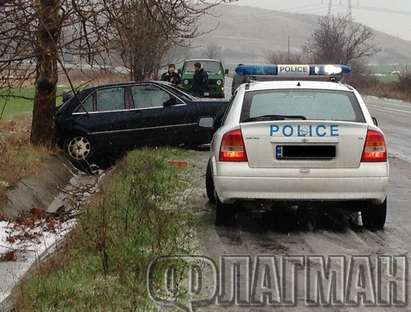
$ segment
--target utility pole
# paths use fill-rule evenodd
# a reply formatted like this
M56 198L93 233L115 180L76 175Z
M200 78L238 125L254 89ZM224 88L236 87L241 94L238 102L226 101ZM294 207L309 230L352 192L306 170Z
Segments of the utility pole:
M328 12L328 16L330 16L332 12L332 0L329 0Z
M351 21L353 19L352 12L352 0L348 0L348 3L349 15Z

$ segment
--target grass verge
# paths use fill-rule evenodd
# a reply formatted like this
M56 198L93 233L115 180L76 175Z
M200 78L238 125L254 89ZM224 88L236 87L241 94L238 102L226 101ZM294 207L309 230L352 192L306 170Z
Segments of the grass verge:
M0 115L5 119L10 119L22 114L31 114L33 110L33 103L35 92L34 87L25 87L23 88L17 88L10 90L0 90ZM62 100L63 91L68 88L60 87L57 90L57 105L61 105Z
M191 214L179 208L178 193L186 189L190 169L178 169L167 162L171 159L186 159L190 157L189 153L174 149L144 149L129 153L107 179L101 191L90 206L80 218L76 227L61 249L42 264L23 282L17 293L17 311L52 311L56 310L73 311L147 311L154 310L148 298L146 288L146 268L154 258L161 255L188 254L192 247L192 225Z
M43 147L37 147L30 144L30 138L31 118L27 116L20 116L10 120L0 121L0 204L0 208L6 202L5 197L7 190L15 185L21 179L31 175L36 174L39 169L41 163L46 159L50 152L49 150Z

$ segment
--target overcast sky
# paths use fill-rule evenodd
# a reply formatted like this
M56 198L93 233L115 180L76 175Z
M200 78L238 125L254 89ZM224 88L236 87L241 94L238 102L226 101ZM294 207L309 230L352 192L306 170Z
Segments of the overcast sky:
M404 39L411 40L411 0L352 0L353 16L355 20L361 22L381 31L400 37ZM239 5L245 5L270 9L297 13L316 14L327 14L329 0L239 0ZM348 11L348 6L349 0L332 0L333 6L333 13L338 14L342 14Z

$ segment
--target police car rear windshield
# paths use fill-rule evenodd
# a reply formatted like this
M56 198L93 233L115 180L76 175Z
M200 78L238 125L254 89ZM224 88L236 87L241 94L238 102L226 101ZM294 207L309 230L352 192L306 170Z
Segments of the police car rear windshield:
M353 92L344 91L324 90L293 90L273 90L253 91L247 92L244 101L241 118L241 122L251 122L271 120L299 119L310 120L327 120L336 121L365 122L360 106Z

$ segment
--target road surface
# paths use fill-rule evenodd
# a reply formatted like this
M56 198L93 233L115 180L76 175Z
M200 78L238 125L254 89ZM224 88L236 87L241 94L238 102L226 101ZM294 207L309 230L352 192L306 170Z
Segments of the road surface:
M411 246L411 103L368 97L366 102L371 112L378 120L387 137L390 151L391 177L389 188L389 209L388 220L384 231L373 232L363 229L357 215L334 209L333 211L313 209L301 213L292 209L279 209L272 212L256 212L240 211L235 227L214 227L214 211L212 206L207 202L203 182L207 159L207 152L199 152L198 184L199 194L193 209L200 217L203 225L200 231L202 253L218 262L223 255L242 255L251 256L252 261L259 255L303 255L317 255L321 256L340 255L349 258L354 255L369 255L373 257L379 255L406 256L408 260ZM304 304L305 292L299 284L297 306L290 308L279 308L275 311L369 311L368 307L322 307L310 309ZM252 308L246 304L245 308L234 305L227 307L213 306L202 309L201 311L273 311L273 308L262 307ZM385 307L373 307L372 311L399 311L399 308ZM405 291L409 298L411 287L408 277ZM238 272L240 283L246 284L248 279ZM287 277L285 282L288 288L292 281ZM404 310L411 311L411 305L407 304Z

